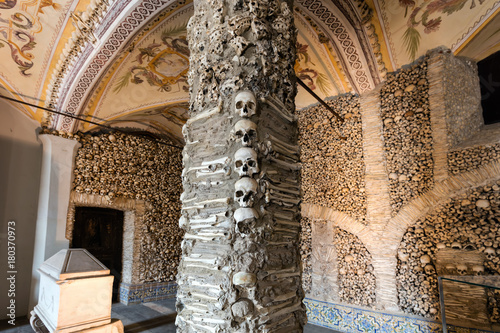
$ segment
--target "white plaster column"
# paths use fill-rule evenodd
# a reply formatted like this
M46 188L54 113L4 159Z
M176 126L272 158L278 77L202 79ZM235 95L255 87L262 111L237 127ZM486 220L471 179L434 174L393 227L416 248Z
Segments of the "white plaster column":
M69 249L69 242L65 235L66 224L75 156L80 144L78 141L64 138L52 135L45 134L39 136L43 146L42 164L35 238L30 299L30 308L32 308L38 303L39 276L37 270L44 261L55 254L62 249Z

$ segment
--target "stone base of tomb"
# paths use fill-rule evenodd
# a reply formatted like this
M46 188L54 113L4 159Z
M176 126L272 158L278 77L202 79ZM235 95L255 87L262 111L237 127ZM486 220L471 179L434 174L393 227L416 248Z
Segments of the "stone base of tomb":
M97 326L93 326L98 323L87 323L80 325L65 328L57 332L68 332L91 333L124 333L124 327L122 321L117 319L111 319L108 323ZM51 332L45 325L43 321L37 313L36 308L32 312L31 310L30 324L33 330L37 333L47 333ZM90 324L92 327L89 327Z

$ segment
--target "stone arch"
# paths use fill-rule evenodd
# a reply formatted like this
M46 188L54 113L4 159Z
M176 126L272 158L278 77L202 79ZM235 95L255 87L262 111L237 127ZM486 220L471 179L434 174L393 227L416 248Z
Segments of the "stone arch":
M454 193L435 205L408 227L402 238L398 250L398 261L396 271L399 305L404 312L431 318L437 318L439 303L437 280L437 275L473 275L477 274L500 275L500 267L495 249L499 247L500 243L496 240L500 235L498 220L500 216L500 181L498 177L488 182L482 182L474 186L470 186ZM426 302L414 297L416 293L420 295L427 295Z
M375 302L376 278L372 263L372 256L365 243L362 239L354 234L356 231L353 225L364 226L343 213L337 212L327 208L320 213L321 207L317 206L315 215L310 211L306 211L315 217L309 216L303 213L303 221L307 219L311 229L310 236L310 276L311 283L310 290L311 297L326 301L337 302L363 306L373 306ZM344 225L348 225L350 230L346 229ZM350 224L345 224L346 221L353 222Z
M446 201L471 189L485 184L494 180L500 179L500 161L493 161L477 169L460 174L452 176L443 181L438 183L429 191L411 201L408 205L404 206L394 218L390 219L384 229L387 233L392 234L392 238L400 242L406 230L420 219L436 209Z
M301 205L301 212L304 217L310 218L315 220L319 220L332 221L333 224L340 227L353 234L357 235L367 228L367 226L356 219L343 212L337 211L332 208L318 205L314 204L305 203Z

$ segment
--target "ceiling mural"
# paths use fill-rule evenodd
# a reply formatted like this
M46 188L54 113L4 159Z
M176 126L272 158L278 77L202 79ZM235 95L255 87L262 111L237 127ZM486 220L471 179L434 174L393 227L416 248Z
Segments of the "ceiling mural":
M353 11L353 6L343 7L343 1L302 0L297 0L296 3L300 10L312 20L319 30L323 31L325 36L330 42L339 58L339 61L354 91L360 93L371 90L382 80L379 71L379 67L375 59L376 55L373 52L371 43L361 26L361 22L357 13Z
M500 1L488 0L405 0L394 1L390 0L379 0L380 12L383 19L387 38L391 48L393 61L396 68L412 62L417 58L425 54L427 50L443 45L454 50L467 41L467 37L470 32L476 29L479 24L495 13L499 7Z
M107 125L139 129L168 136L175 142L182 143L181 127L187 119L189 52L186 36L187 23L193 12L193 0L0 0L0 94L10 96L42 106L51 107ZM298 77L323 99L348 92L363 93L372 89L385 79L385 75L423 55L427 50L443 45L452 49L455 54L464 55L478 61L500 49L500 0L295 0L294 14L298 33L296 71ZM96 130L95 126L66 117L55 116L42 119L43 111L15 104L22 112L48 126L67 132ZM299 86L296 103L299 109L318 102Z
M186 35L186 23L175 27L168 29L162 31L158 42L154 39L150 44L139 48L133 61L134 65L128 68L126 72L121 76L113 87L113 93L118 94L131 83L137 85L145 82L151 86L156 87L159 91L168 92L172 91L172 86L178 85L183 92L188 92L187 75L189 68L189 50Z
M339 95L346 92L346 79L344 74L334 67L336 62L323 43L319 39L317 34L300 14L295 14L295 23L298 30L297 43L297 57L295 67L296 76L303 81L307 86L323 99L327 97ZM299 87L296 99L296 107L300 109L312 104L317 103L316 99L306 92L303 88Z
M192 5L182 8L166 18L135 45L106 82L103 89L87 114L90 119L96 120L123 119L136 112L148 118L159 110L164 106L187 102L189 95L189 90L187 82L187 74L189 67L189 52L186 35L186 25L193 12ZM180 133L180 125L172 122L169 130ZM138 119L135 115L132 119Z
M12 92L19 98L32 103L36 103L53 48L60 30L64 23L71 4L71 0L59 0L55 1L49 0L0 0L0 57L2 64L0 68L0 77L6 89ZM29 110L33 118L35 111ZM16 93L24 95L25 96L16 95Z

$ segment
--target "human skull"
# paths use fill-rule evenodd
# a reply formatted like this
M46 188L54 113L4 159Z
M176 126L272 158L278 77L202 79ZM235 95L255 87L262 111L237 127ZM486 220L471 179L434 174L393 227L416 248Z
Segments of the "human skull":
M246 176L252 177L254 173L255 174L259 172L259 168L257 160L257 153L253 149L249 148L240 148L235 154L235 171L239 173L239 177Z
M236 95L235 100L235 112L242 117L248 118L252 116L256 113L257 109L257 103L255 95L249 91L241 91Z
M446 272L446 274L451 275L455 275L456 271L456 266L452 264L448 264L445 266Z
M239 203L240 207L249 207L253 206L254 200L257 193L257 189L258 185L256 180L251 178L245 177L235 183L235 190L234 199Z
M436 244L436 246L437 249L444 249L446 248L446 244L444 243L440 243L442 242Z
M234 128L234 134L237 139L241 139L243 146L247 147L252 145L253 140L257 137L257 125L253 122L249 120L245 119L244 119L237 122Z
M491 247L487 247L484 251L485 255L486 253L486 258L489 260L491 260L495 258L496 257L496 253L494 249Z
M423 267L431 262L431 259L429 255L423 255L422 257L421 255L420 261Z
M467 266L464 264L458 264L456 267L457 271L459 275L466 275L467 273Z
M399 257L400 261L405 262L409 259L409 254L403 251L404 250L399 250L398 253L398 259Z
M474 265L473 267L472 265L472 270L475 276L476 275L483 275L484 273L484 266L482 265Z
M269 32L269 27L268 27L266 22L262 20L253 20L251 24L252 30L255 35L257 40L263 39L264 38L268 36Z
M265 2L258 0L250 0L249 5L250 13L255 16L261 18L265 17L267 14L268 9L268 5L267 2Z
M432 275L436 273L434 266L431 264L427 264L424 268L425 273L428 275Z
M241 208L237 209L234 213L234 218L236 222L236 231L242 234L247 234L251 233L255 226L255 223L258 217L258 214L256 210L252 208L248 208L244 207L246 208Z
M451 244L451 248L456 249L462 249L462 245L458 242L454 242Z
M415 235L419 238L420 238L424 236L424 230L421 228L415 228Z

